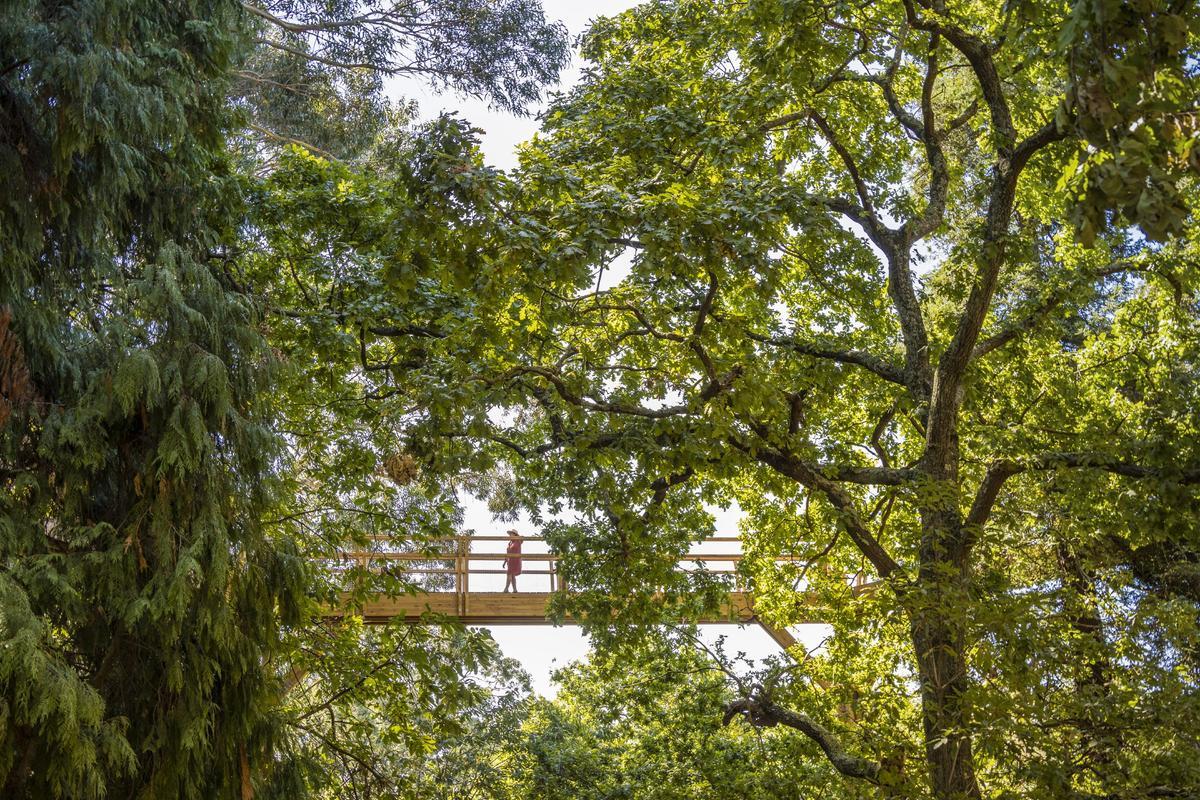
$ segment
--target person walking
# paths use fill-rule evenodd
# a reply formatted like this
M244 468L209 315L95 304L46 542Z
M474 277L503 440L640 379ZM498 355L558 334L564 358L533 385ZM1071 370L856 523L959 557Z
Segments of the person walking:
M503 592L508 592L510 585L513 592L517 592L516 577L521 574L522 568L521 550L522 540L517 530L511 529L507 531L509 538L507 546L507 557L504 561L507 575Z

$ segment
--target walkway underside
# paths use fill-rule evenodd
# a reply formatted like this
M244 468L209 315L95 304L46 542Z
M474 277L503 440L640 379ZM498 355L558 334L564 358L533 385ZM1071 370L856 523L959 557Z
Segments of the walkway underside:
M361 616L366 624L386 624L397 621L413 624L421 623L421 616L427 612L456 619L466 625L550 625L546 609L554 594L546 592L523 592L513 593L491 592L432 592L392 597L381 596L358 607L330 610L325 616L335 618L350 613ZM796 641L787 631L762 624L754 615L751 594L744 592L732 592L719 613L693 621L699 624L737 624L758 623L784 648L791 646ZM563 624L577 624L569 617L563 620Z
M411 623L418 623L422 614L429 612L455 618L467 625L548 625L547 607L554 594L543 592L520 592L516 593L486 592L455 593L451 592L431 592L393 597L379 597L352 611L369 624L385 624L399 618ZM695 621L704 624L756 622L749 594L742 592L730 593L729 599L718 614ZM342 615L341 611L331 611L327 616L333 617ZM576 624L574 620L566 618L564 624Z

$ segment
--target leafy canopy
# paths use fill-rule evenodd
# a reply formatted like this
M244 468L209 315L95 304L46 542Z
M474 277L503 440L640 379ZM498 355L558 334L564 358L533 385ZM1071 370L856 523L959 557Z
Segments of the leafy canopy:
M529 513L546 520L576 594L569 608L609 633L713 600L708 583L673 569L676 558L711 529L704 503L739 503L745 513L746 572L765 618L782 625L819 617L835 626L829 655L803 667L830 697L794 696L823 713L797 716L780 689L750 688L740 707L749 723L795 727L844 775L914 796L975 797L990 793L1136 795L1195 786L1193 717L1197 698L1195 559L1198 551L1197 269L1188 205L1195 197L1196 9L1185 4L880 4L762 3L655 2L596 24L583 44L591 64L580 87L555 101L504 194L493 243L480 249L486 264L453 316L439 316L411 374L375 378L406 398L388 413L426 463L455 469L503 459L515 470ZM879 582L869 598L855 595L845 576Z

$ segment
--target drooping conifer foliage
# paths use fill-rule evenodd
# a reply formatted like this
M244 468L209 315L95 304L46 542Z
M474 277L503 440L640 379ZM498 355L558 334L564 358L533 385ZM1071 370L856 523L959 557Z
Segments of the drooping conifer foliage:
M384 97L383 81L394 75L481 98L496 107L518 114L526 114L565 63L567 42L563 26L545 21L540 0L393 0L384 2L273 0L243 4L252 19L255 48L236 72L238 102L248 113L247 134L267 146L299 144L319 155L348 159L361 157L388 123L405 122L405 115Z
M361 152L381 129L402 119L382 98L378 74L398 71L433 72L441 83L489 95L508 108L526 105L560 66L565 53L562 29L544 23L537 4L414 4L405 8L284 4L255 6L234 2L27 2L6 4L0 20L0 545L0 795L16 798L297 796L313 779L311 756L296 770L288 751L300 712L280 705L289 654L303 634L283 640L281 627L302 623L313 591L289 526L270 525L271 512L288 511L289 459L280 430L287 403L267 403L267 389L278 385L277 352L268 345L261 303L229 268L248 236L246 197L290 135L266 126L283 116L283 91L309 135L344 155ZM290 58L290 76L255 72L271 55ZM230 140L260 142L231 155Z
M0 20L2 190L0 304L9 322L7 414L0 437L3 492L0 510L0 632L0 765L6 797L234 797L251 773L269 768L276 733L269 713L274 691L270 668L280 624L298 619L303 571L284 543L266 538L258 518L271 500L275 443L258 399L273 368L252 303L223 280L213 264L231 244L240 209L241 188L224 155L229 71L242 46L240 10L235 3L26 3L9 4Z

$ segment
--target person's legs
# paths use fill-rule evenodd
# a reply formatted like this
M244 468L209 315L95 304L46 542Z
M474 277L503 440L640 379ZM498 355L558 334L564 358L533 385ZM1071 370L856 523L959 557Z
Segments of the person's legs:
M514 592L516 591L515 582L515 576L511 573L507 575L506 580L503 591L505 593L509 592L509 588L511 585Z

